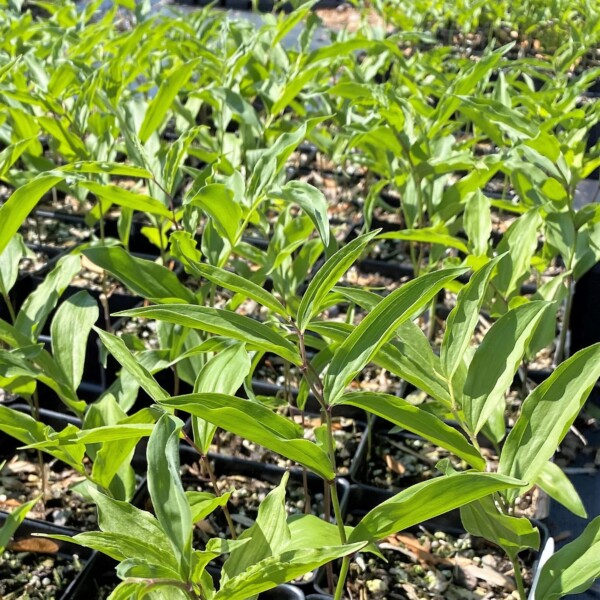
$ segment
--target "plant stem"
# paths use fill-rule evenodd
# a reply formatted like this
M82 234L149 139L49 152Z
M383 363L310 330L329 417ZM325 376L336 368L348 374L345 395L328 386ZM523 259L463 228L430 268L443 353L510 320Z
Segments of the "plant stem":
M45 514L45 500L47 493L47 481L45 468L42 451L38 449L37 452L38 465L40 471L42 499L41 497L42 509ZM40 410L37 389L33 393L32 397L33 399L33 415L36 421L40 423Z
M208 473L216 496L221 497L222 495L219 489L217 480L213 470L211 466L207 456L203 455L201 457L204 466ZM227 521L230 530L231 536L233 540L237 539L237 535L235 530L235 526L233 522L227 506L223 504L222 510Z
M565 350L567 335L569 328L570 318L572 307L573 295L573 278L571 274L567 278L568 289L564 315L558 345L555 356L554 365L557 366L562 362L565 356Z
M3 298L7 307L11 320L11 324L15 325L16 319L16 315L14 307L10 298L8 294L3 294Z
M222 495L218 486L218 483L210 462L205 454L189 436L185 431L182 431L182 435L188 444L198 452L202 465L208 474L210 480L216 496L221 497ZM237 537L234 525L230 514L227 505L223 505L221 508L227 521L230 531L232 539L236 539Z
M342 563L335 592L334 600L342 600L344 592L346 578L348 573L350 561L350 556L343 556Z
M513 557L511 555L510 559L513 566L514 574L515 579L520 599L522 600L526 600L527 597L526 594L520 566L517 556Z

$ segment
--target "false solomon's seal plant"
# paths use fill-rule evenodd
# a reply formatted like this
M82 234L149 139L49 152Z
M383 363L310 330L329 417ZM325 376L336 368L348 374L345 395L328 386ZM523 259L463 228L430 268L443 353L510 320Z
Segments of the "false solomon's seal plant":
M576 493L550 460L600 374L600 344L587 348L564 362L545 383L533 390L525 400L515 426L504 440L504 395L546 311L552 310L552 302L529 301L509 311L492 326L474 353L469 347L486 289L505 256L497 256L475 272L460 293L449 318L440 356L433 353L424 335L412 321L441 289L469 270L457 266L422 275L383 298L357 289L336 287L337 282L379 232L372 232L354 239L324 263L293 310L256 285L215 267L210 274L221 286L246 295L272 311L272 319L263 323L231 311L181 302L148 306L119 313L180 325L183 331L195 329L210 335L202 345L214 354L193 394L173 396L167 393L117 336L98 330L104 345L155 402L160 415L156 424L130 422L56 436L37 447L135 439L148 435L148 479L155 517L98 491L91 492L98 506L101 531L77 535L76 541L106 553L120 561L118 573L124 581L110 598L126 598L178 593L191 598L247 598L336 559L341 559L335 598L342 599L352 554L387 536L459 507L466 530L501 545L513 563L520 598L527 597L517 555L525 549L539 547L539 531L525 518L514 515L515 498L538 484L578 514L585 514ZM285 481L265 501L256 524L236 539L211 541L202 551L191 547L192 524L226 504L229 495L184 492L179 471L178 448L182 424L173 413L191 415L194 439L182 434L204 457L216 426L282 455L321 477L328 489L336 525L313 516L286 518L283 505ZM440 476L404 490L368 512L354 528L345 526L337 493L332 416L333 407L346 404L358 407L428 439L462 460L462 471L442 462ZM301 426L254 399L243 399L233 395L247 369L248 354L268 350L298 366L321 408L323 426L312 441L305 438ZM457 422L458 428L424 409L390 394L347 391L349 385L371 360L420 383ZM357 326L320 320L323 309L342 294L369 311ZM574 559L592 563L591 547L582 541L547 564L537 583L541 590L549 587L556 571L569 568ZM497 469L487 462L480 449L479 435L483 431L501 448ZM214 557L228 553L217 592L205 567ZM561 595L583 584L573 576ZM321 350L309 361L307 349L314 346ZM191 264L200 257L180 255Z

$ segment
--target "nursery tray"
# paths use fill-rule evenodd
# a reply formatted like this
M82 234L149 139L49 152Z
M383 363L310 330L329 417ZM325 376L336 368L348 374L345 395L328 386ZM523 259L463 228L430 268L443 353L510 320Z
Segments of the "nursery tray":
M43 542L43 538L34 537L34 534L59 534L72 536L73 532L67 529L50 524L29 519L25 519L13 537L14 541L22 545L18 552L25 552L27 548L39 549L42 543L41 549L46 549L50 552L43 552L39 554L54 555L66 560L72 560L75 554L83 565L83 569L77 574L64 590L57 596L53 596L51 600L75 600L85 597L79 594L86 589L84 582L92 566L96 552L72 543L60 540L50 540ZM6 518L6 513L0 513L0 527L4 522Z

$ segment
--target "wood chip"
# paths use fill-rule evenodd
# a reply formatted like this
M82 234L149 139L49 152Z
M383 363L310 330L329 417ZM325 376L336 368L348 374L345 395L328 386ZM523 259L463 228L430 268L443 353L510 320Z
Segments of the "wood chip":
M386 465L389 470L400 475L405 475L406 469L403 464L395 459L390 455L385 455L385 461Z
M56 554L59 550L59 545L55 542L53 540L41 538L24 538L26 539L16 540L8 544L8 549L14 552L29 552L51 554Z

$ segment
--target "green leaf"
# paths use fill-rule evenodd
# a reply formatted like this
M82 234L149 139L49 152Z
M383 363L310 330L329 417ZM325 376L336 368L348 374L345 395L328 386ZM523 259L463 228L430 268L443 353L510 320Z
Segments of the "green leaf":
M481 307L485 298L485 291L489 280L495 267L504 258L500 256L489 262L472 275L470 280L459 292L455 306L448 316L440 354L441 364L447 379L451 382L460 365L472 339L473 333L479 319Z
M396 331L397 338L383 345L373 359L373 362L405 380L440 402L450 406L451 402L447 382L442 374L442 369L439 357L434 353L429 342L420 327L411 321L406 321ZM343 342L353 330L353 326L345 323L312 321L308 328L338 343ZM340 293L370 311L382 300L381 296L364 290L354 290L350 288L334 288ZM364 302L365 298L375 296L375 301Z
M362 235L350 242L333 255L319 270L311 281L301 300L296 319L299 330L303 332L312 318L319 312L322 302L343 275L358 258L371 240L376 236L378 232L371 232Z
M0 208L0 253L2 253L8 244L42 196L55 185L64 179L64 176L54 171L49 171L39 175L29 182L14 191L8 199Z
M213 357L207 362L198 375L194 387L194 393L218 393L230 395L234 395L243 384L246 377L251 371L251 361L243 343L236 343ZM207 454L217 427L193 416L192 421L195 443Z
M30 138L23 139L6 147L0 154L0 178L3 178L10 168L18 159L23 153L32 143L37 138L32 137Z
M112 274L133 292L147 299L163 303L192 303L196 301L194 294L180 282L175 274L168 269L152 261L142 259L131 256L127 251L120 247L98 247L85 249L82 253L95 264Z
M195 66L199 63L200 59L196 58L181 65L172 71L166 79L162 82L156 95L150 103L139 131L139 137L142 143L146 142L151 135L158 129L176 97L179 92L189 79Z
M80 161L59 167L57 171L68 173L105 174L126 177L136 177L148 179L153 179L152 175L148 170L138 166L121 163L114 163L106 161Z
M181 396L162 401L162 405L184 411L213 423L215 425L267 448L308 468L327 480L332 480L335 476L327 454L317 445L303 438L303 431L297 424L273 412L266 407L255 402L221 394L202 393Z
M465 210L463 218L464 229L469 241L469 245L473 254L484 257L487 253L492 226L491 219L491 207L489 199L479 190L469 196L465 203Z
M487 422L498 403L504 404L505 395L512 382L528 344L545 312L552 305L543 301L532 301L512 309L493 324L476 350L468 370L467 378L464 385L463 408L466 420L473 433L477 434Z
M271 184L278 173L280 173L288 159L294 150L306 136L307 129L321 119L317 118L303 122L295 131L286 133L278 137L276 141L266 150L261 152L260 157L254 168L247 187L249 200L253 203L257 201L267 188Z
M287 524L287 513L285 503L285 492L289 475L287 471L283 476L279 485L273 490L266 497L260 504L257 518L254 524L240 535L240 539L251 539L251 553L246 547L242 546L234 549L224 564L221 577L221 588L225 585L227 581L241 574L253 565L262 560L278 554L286 550L291 540L290 531Z
M97 506L99 528L106 534L111 534L115 536L118 543L118 536L124 536L130 539L136 540L140 543L128 547L125 543L122 549L108 555L118 560L135 559L150 561L165 565L172 569L177 570L177 563L173 556L169 539L154 516L148 512L140 509L128 502L115 500L91 487L89 492ZM79 541L77 535L74 540Z
M116 569L117 576L122 579L132 578L157 580L164 579L171 580L180 578L178 572L162 564L152 564L147 561L138 559L127 559L119 564Z
M119 186L107 184L102 184L86 181L79 184L88 189L99 198L106 201L109 204L102 206L105 212L113 203L123 207L150 214L172 220L173 216L172 212L158 200L149 196L127 190Z
M36 497L30 501L19 506L7 515L3 525L0 528L0 553L3 553L8 545L12 537L25 518L28 512L40 501L40 497Z
M170 539L175 554L179 572L183 580L188 580L191 571L192 553L192 513L181 483L179 457L179 433L184 424L180 420L165 413L157 423L149 439L147 451L148 467L148 487L153 506L160 525Z
M281 189L271 193L273 197L282 199L286 202L297 204L309 217L314 224L326 248L329 244L330 235L327 200L321 191L306 182L300 181L290 181Z
M66 379L73 389L77 389L82 379L86 353L87 341L92 327L99 317L99 312L96 300L85 291L81 291L70 297L63 302L54 316L51 327L52 352L55 360L65 374Z
M600 516L592 520L579 537L556 552L542 567L535 592L535 600L555 600L567 595L582 593L591 587L592 583L600 576Z
M582 518L587 518L587 513L580 497L577 491L567 476L559 466L549 460L543 467L535 481L535 483L551 497L564 506L574 514Z
M78 400L76 393L68 384L62 371L58 366L48 351L42 349L35 355L35 363L41 369L30 375L35 377L54 390L63 402L77 413L82 412L86 406L85 402ZM27 336L22 334L14 327L0 319L0 338L4 343L13 348L26 348L31 344L31 340Z
M547 215L544 220L544 231L547 244L556 249L566 265L572 264L573 255L576 249L576 239L577 233L575 229L574 218L570 211L565 212L552 212Z
M507 299L518 290L521 283L529 274L531 261L537 248L538 232L541 222L541 218L537 209L532 209L517 219L509 228L498 245L497 250L499 254L508 252L510 260L504 261L494 280L495 287Z
M461 433L432 414L398 397L383 393L365 392L356 392L343 395L337 404L352 405L383 418L401 427L419 435L452 452L478 470L485 470L486 463L481 455L466 439Z
M464 527L471 535L480 536L502 547L509 557L514 560L520 551L530 548L538 550L540 542L539 531L533 527L529 519L523 517L519 518L505 515L500 512L494 502L492 496L488 496L465 505L460 508L461 518Z
M19 274L19 263L20 259L27 255L27 249L23 242L22 238L20 234L15 234L0 256L0 294L3 296L8 296L8 294L16 282Z
M455 248L465 253L468 253L468 249L464 241L448 234L432 228L425 227L420 229L407 229L400 231L381 234L379 237L383 239L393 239L404 240L442 245L442 246Z
M261 305L270 309L276 314L283 316L288 316L289 312L273 295L260 286L257 285L250 280L234 273L206 263L200 263L178 251L175 255L184 265L187 271L194 274L197 278L204 278L224 288L241 294L245 297L253 299ZM171 237L172 242L175 236L183 236L190 235L183 232L174 232ZM176 246L181 249L181 245Z
M531 483L535 482L576 418L595 383L600 376L600 344L596 344L578 352L560 365L548 379L537 387L523 402L521 413L505 442L499 462L498 472L520 478ZM519 492L512 490L508 496L509 501L513 501Z
M226 505L231 495L230 491L219 496L206 492L190 491L186 491L185 494L191 510L192 519L192 523L196 523L205 519L218 508Z
M88 444L88 454L93 457L92 478L94 482L110 490L115 498L119 500L128 500L132 497L135 490L135 475L132 471L130 464L136 446L141 438L148 434L141 430L138 436L133 436L125 440L109 441L102 443L95 455L90 454L90 448ZM152 425L156 419L155 415L149 410L141 410L128 418L112 396L104 396L102 399L92 404L86 413L84 421L84 430L106 426L115 425L123 427L133 424Z
M113 356L135 379L139 384L150 396L153 400L157 402L168 397L168 393L160 386L152 376L133 356L130 352L122 339L114 335L96 328L94 328L103 344Z
M254 349L273 352L297 365L302 363L297 349L288 340L268 326L248 317L226 310L200 306L175 304L171 305L166 305L143 307L117 313L117 316L136 316L146 318L151 318L233 338L246 343Z
M355 552L365 546L361 542L332 547L302 549L287 551L275 556L269 557L250 567L243 573L227 581L215 596L213 600L243 600L292 580L336 559Z
M79 271L81 267L80 258L74 255L69 255L60 259L54 269L47 275L42 283L26 299L17 316L15 327L20 333L32 340L36 340L43 328L47 318L56 305L60 297L71 282L73 278Z
M401 324L414 317L417 312L429 303L432 298L450 281L467 270L463 268L450 268L427 274L406 284L389 295L370 312L336 351L324 380L324 399L327 404L333 404L341 395L348 384L375 355Z
M412 486L380 504L368 513L355 528L348 541L352 543L358 541L375 541L459 507L463 505L501 490L522 486L524 482L496 474L468 471L435 478Z
M187 203L199 207L209 215L213 224L220 236L226 238L233 247L237 243L242 212L240 204L234 200L234 192L223 184L212 183L202 187Z
M46 442L48 436L55 433L51 428L46 429L44 425L29 415L20 412L9 407L0 406L0 426L2 431L7 434L25 444L35 444L41 442ZM85 448L55 448L54 442L49 444L52 449L51 454L60 460L72 466L79 472L82 471L81 462Z

